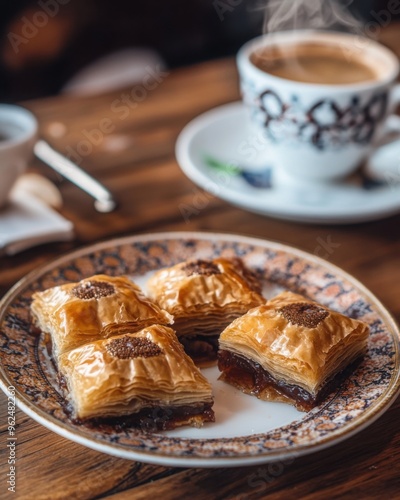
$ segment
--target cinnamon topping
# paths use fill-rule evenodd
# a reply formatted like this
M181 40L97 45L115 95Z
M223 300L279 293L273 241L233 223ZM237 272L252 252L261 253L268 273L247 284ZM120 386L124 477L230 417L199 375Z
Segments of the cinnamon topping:
M221 274L221 272L216 264L210 261L202 260L198 260L187 263L181 268L186 272L187 276L198 275L203 275L208 276L217 274Z
M328 311L320 306L304 302L298 302L289 304L279 309L279 311L286 320L293 324L310 328L314 328L329 315Z
M87 281L80 283L72 289L72 294L78 298L84 300L98 299L109 296L115 293L115 289L112 284L104 281Z
M106 346L106 348L109 354L120 359L132 359L140 357L144 358L157 356L163 353L163 350L155 343L145 337L136 337L124 336L124 337L111 340Z

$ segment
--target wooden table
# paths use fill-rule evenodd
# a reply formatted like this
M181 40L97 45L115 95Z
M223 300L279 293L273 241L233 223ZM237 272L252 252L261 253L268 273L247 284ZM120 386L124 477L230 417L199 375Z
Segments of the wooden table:
M210 196L205 197L204 207L186 222L179 210L180 203L190 204L202 192L182 174L174 157L175 140L183 126L198 114L217 105L238 99L237 76L233 60L220 60L178 70L159 76L159 85L147 92L146 98L132 107L122 108L122 100L132 89L95 97L76 98L56 97L27 103L40 120L42 136L62 152L79 151L81 165L98 178L117 196L121 207L112 214L96 214L91 199L73 185L54 176L49 169L38 162L31 167L58 181L64 200L63 214L75 223L76 238L75 242L45 245L9 258L0 258L0 292L4 292L17 280L36 267L70 249L113 236L145 232L177 230L205 230L237 233L277 240L316 254L322 241L332 241L336 245L327 254L328 259L354 275L376 294L396 317L400 319L399 215L382 221L346 226L310 225L280 221L252 214ZM189 469L167 468L115 458L91 450L55 435L18 410L17 495L6 495L6 398L1 394L0 417L1 445L0 497L24 499L79 499L110 498L117 500L136 498L192 499L253 498L400 498L400 404L399 400L376 422L367 429L343 443L312 455L297 459L274 478L265 479L267 466L245 467L233 469ZM87 132L100 127L104 129L102 139L98 137L84 149ZM399 38L397 28L386 33L387 42L395 49Z

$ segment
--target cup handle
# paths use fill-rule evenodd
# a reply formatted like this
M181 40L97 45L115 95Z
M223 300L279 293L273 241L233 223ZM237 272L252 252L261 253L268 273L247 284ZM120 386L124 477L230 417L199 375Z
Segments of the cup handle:
M386 119L383 125L380 135L378 139L378 143L369 158L366 164L366 172L375 179L384 181L392 186L397 188L400 184L400 138L385 138L393 134L400 134L400 116L395 114L390 114ZM396 105L400 103L400 84L397 84L392 91L390 109L394 109Z

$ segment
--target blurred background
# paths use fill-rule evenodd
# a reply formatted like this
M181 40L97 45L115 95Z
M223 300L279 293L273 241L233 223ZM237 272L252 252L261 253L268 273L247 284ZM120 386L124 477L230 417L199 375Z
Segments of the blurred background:
M79 87L83 71L98 61L108 56L106 68L118 78L118 74L136 61L163 61L165 66L172 68L209 59L233 55L244 42L261 33L263 24L262 9L265 3L258 0L135 0L1 0L0 101L11 102L55 94L60 92ZM395 12L390 19L399 18L400 7L394 8L393 0L347 0L342 3L359 18L376 22L376 15L390 5ZM114 56L117 63L113 66L111 62Z

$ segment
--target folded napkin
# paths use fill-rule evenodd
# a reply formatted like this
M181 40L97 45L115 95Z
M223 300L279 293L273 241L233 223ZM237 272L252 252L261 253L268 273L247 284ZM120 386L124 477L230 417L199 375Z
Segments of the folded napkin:
M45 201L26 188L26 183L19 183L13 190L10 196L10 201L5 207L0 210L0 254L12 255L26 249L46 242L71 240L74 235L73 224L62 216L48 205Z

